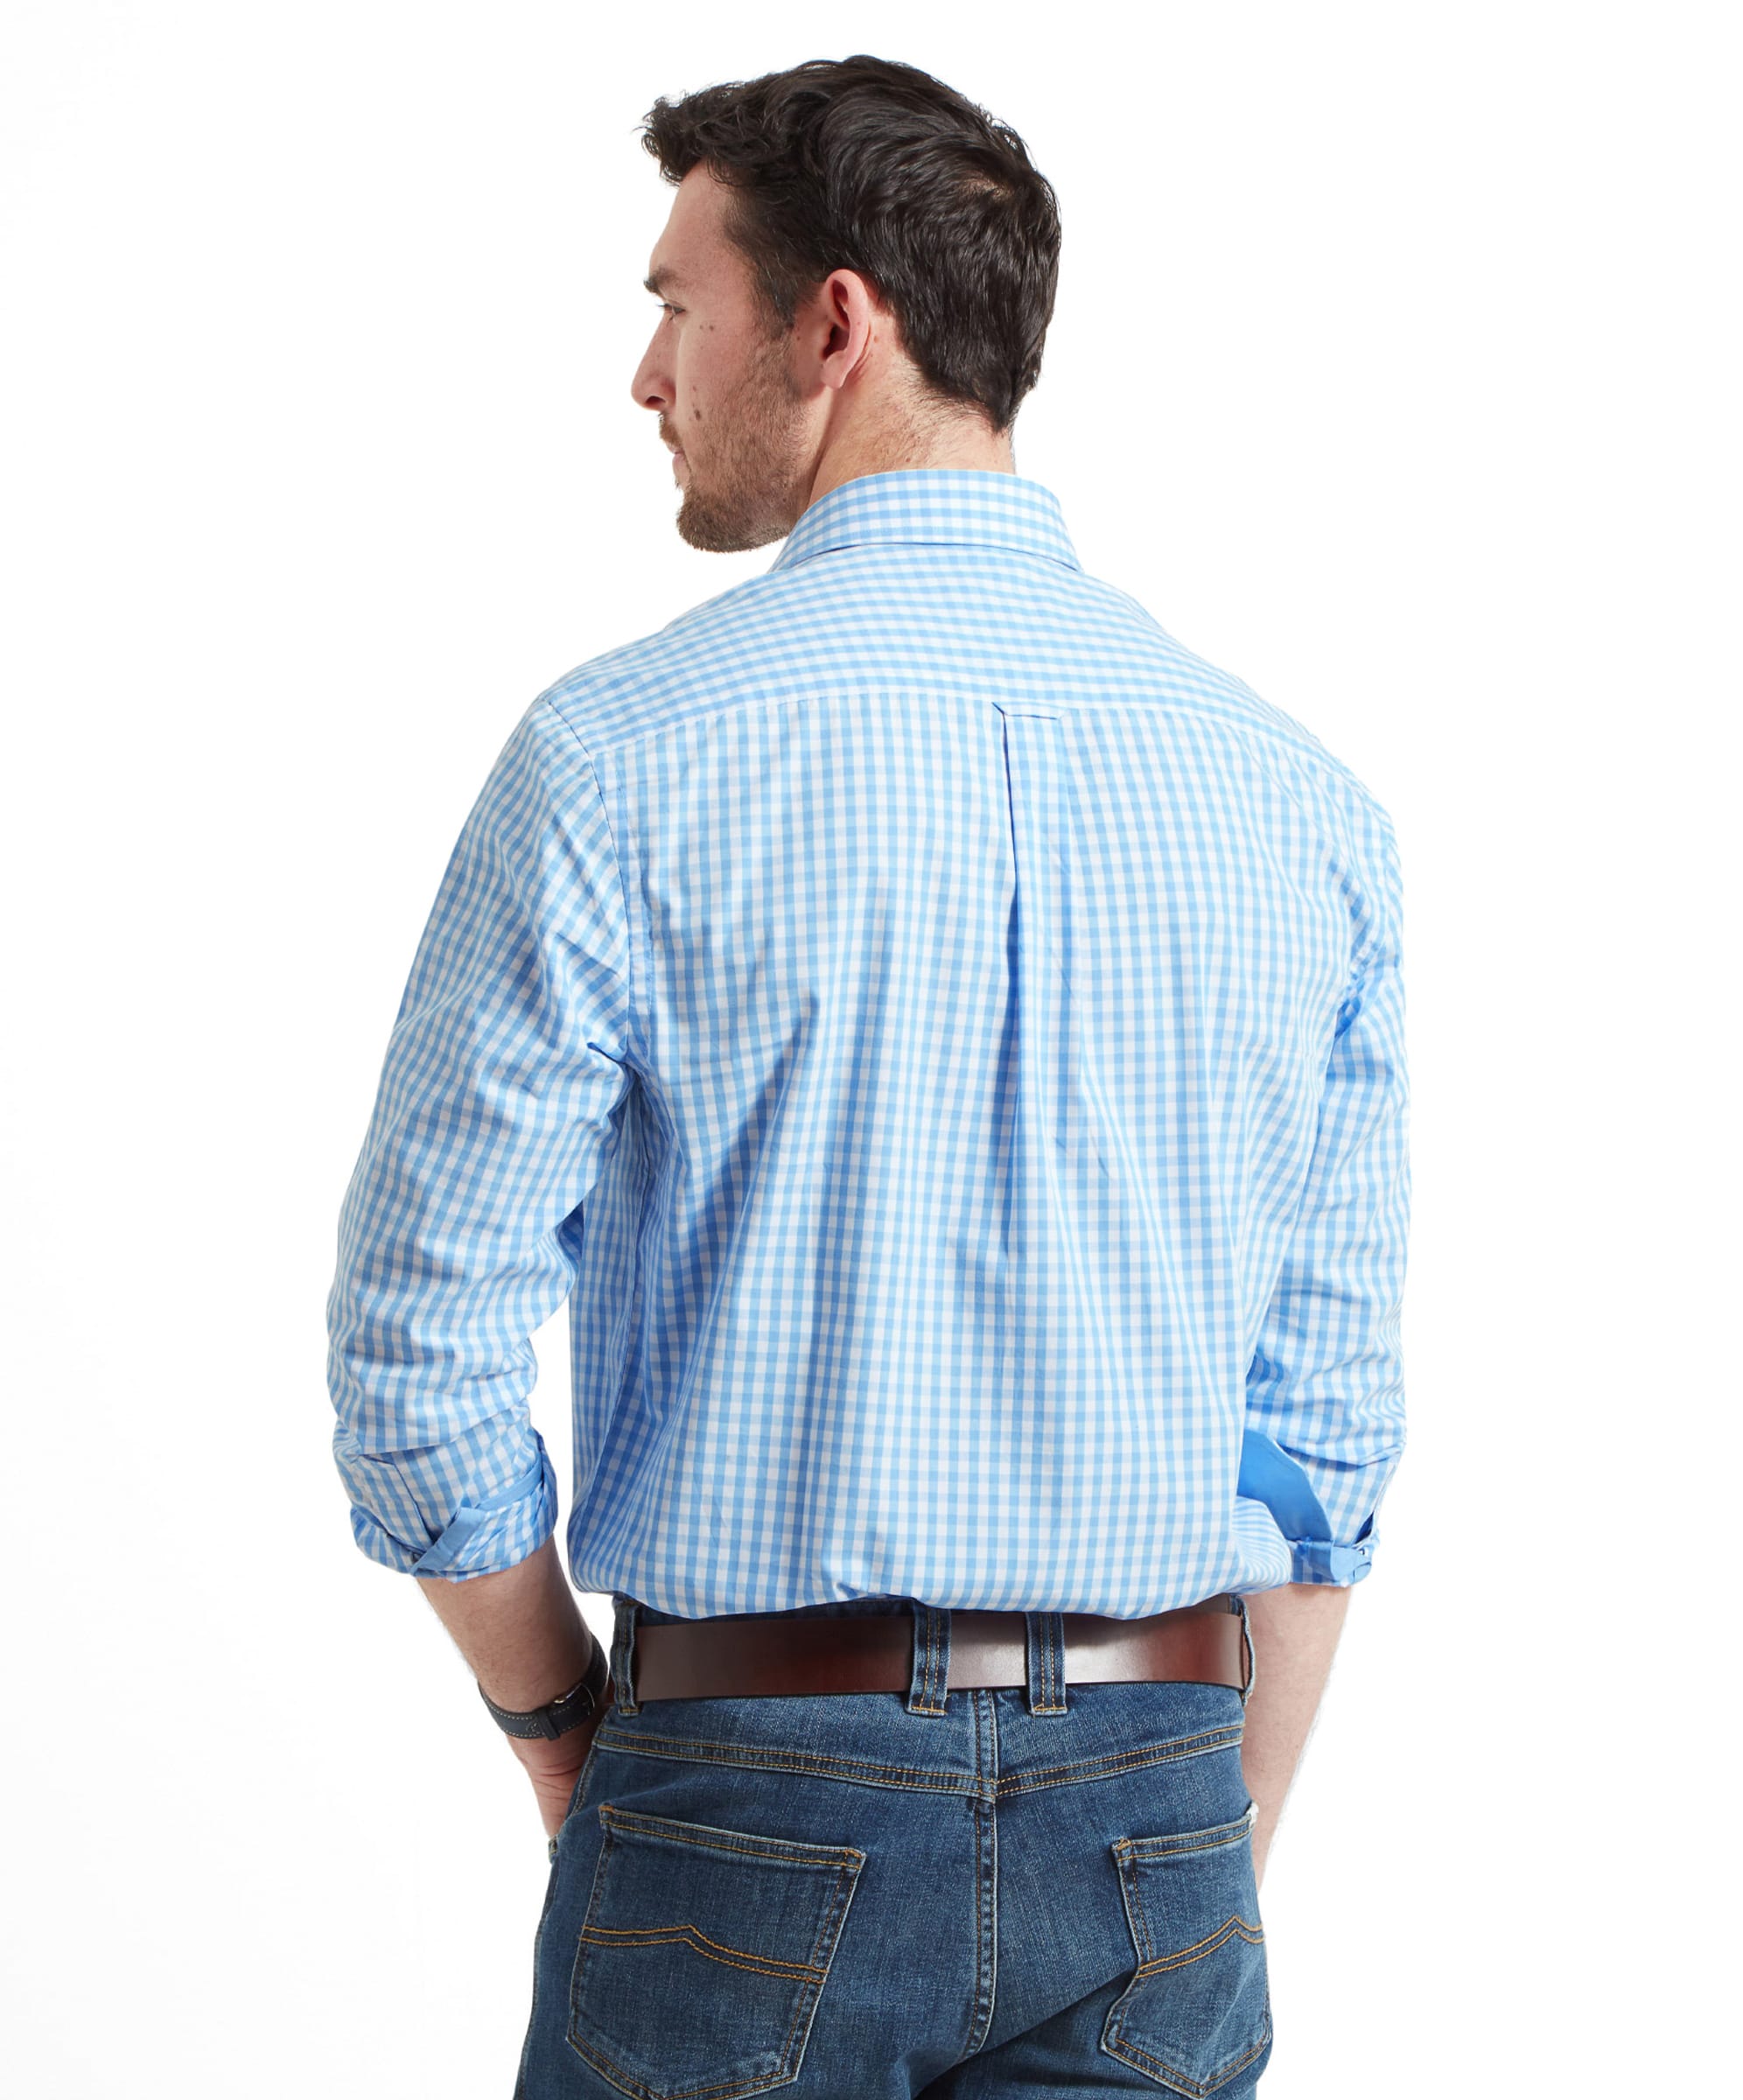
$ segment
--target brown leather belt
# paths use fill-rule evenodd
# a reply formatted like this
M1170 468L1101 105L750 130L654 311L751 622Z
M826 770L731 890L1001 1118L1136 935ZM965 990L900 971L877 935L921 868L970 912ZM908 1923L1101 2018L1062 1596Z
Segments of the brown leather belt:
M633 1675L637 1702L672 1698L907 1690L912 1682L915 1615L904 1612L841 1617L738 1614L705 1620L635 1625ZM1195 1605L1132 1620L1064 1612L1064 1682L1170 1681L1221 1684L1244 1691L1250 1679L1243 1619L1230 1596L1222 1595ZM1026 1631L1024 1612L951 1608L947 1690L1026 1685Z

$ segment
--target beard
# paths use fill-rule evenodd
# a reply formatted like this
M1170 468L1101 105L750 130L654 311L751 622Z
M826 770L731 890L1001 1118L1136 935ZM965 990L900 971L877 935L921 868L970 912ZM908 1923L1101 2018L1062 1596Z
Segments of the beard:
M676 527L680 538L700 550L716 552L747 551L785 537L805 507L807 480L800 395L787 367L785 334L776 334L759 343L732 396L733 412L729 421L718 416L709 424L703 466L684 445L686 476Z

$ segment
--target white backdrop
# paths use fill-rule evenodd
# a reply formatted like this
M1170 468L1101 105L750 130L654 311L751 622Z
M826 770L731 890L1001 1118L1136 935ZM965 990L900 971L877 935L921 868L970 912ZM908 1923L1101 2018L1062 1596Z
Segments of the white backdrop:
M1055 490L1084 563L1318 733L1392 811L1405 875L1416 1210L1405 1334L1413 1433L1264 1889L1278 2038L1264 2099L1718 2090L1732 1841L1726 1732L1735 1450L1737 490L1734 17L1720 5L1096 5L1013 13L894 3L855 27L786 4L634 10L379 0L10 0L1 74L5 633L5 1135L8 2054L21 2092L462 2100L508 2092L525 2023L547 1854L530 1792L415 1584L363 1559L330 1456L323 1317L339 1210L415 943L463 816L524 706L561 673L766 567L776 550L709 557L677 541L669 464L628 389L653 315L640 281L671 200L635 133L654 95L865 47L933 70L1017 128L1060 195L1066 250L1043 378L1016 425L1017 469ZM538 1424L567 1470L562 1325L542 1335Z

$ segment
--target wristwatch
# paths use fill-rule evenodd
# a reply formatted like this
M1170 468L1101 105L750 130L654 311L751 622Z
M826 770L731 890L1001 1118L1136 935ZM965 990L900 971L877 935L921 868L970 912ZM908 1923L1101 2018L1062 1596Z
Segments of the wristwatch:
M587 1672L576 1685L558 1698L531 1712L515 1712L498 1706L479 1685L480 1696L500 1727L514 1738L554 1740L584 1724L603 1704L610 1676L608 1656L595 1637Z

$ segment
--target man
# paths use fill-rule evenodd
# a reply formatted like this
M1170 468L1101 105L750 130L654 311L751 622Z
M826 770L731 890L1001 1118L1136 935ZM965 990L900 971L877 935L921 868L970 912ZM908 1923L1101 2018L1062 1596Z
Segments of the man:
M1403 1440L1397 1333L1408 1204L1398 862L1386 812L1310 734L1082 570L1053 493L1015 472L1011 425L1039 371L1060 246L1054 195L1016 136L924 73L859 55L655 104L644 138L677 192L647 278L662 310L633 387L672 452L685 540L719 551L786 543L768 571L559 679L522 716L465 826L413 967L345 1214L330 1315L337 1454L364 1551L423 1582L532 1778L552 1858L519 2093L928 2095L1253 2091L1271 2044L1257 1880ZM527 1413L535 1331L570 1297L576 1496L558 1564L553 1469ZM612 1596L610 1663L580 1620L574 1589Z

